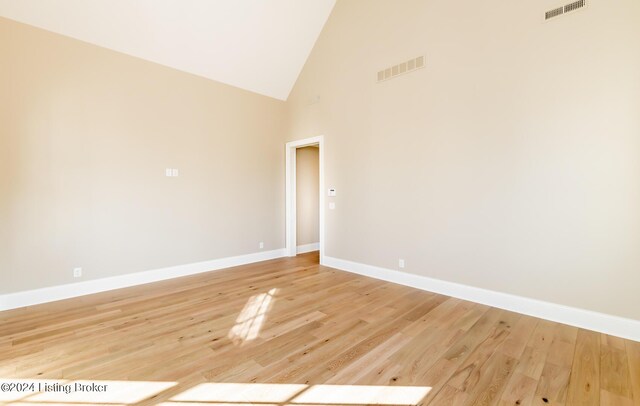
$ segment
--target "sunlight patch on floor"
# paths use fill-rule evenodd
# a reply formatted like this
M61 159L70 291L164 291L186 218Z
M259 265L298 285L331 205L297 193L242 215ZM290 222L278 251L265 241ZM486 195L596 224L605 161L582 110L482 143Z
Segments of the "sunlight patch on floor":
M239 403L235 402L231 403L223 403L201 402L190 402L186 403L182 402L164 402L157 405L160 406L290 406L285 403L267 404L269 403ZM322 405L312 405L315 406L324 406Z
M10 379L0 378L0 383L4 385L6 384L11 385L27 385L32 383L44 385L44 384L53 385L57 383L60 384L65 384L69 382L65 380L39 379ZM0 391L0 402L16 401L21 400L38 392L27 390L20 390L9 388L11 390L4 389Z
M313 385L289 402L293 404L309 404L352 405L366 404L379 405L414 405L421 401L430 391L431 387L385 386L336 385L335 385Z
M270 308L275 295L278 289L274 288L265 293L253 296L250 298L236 320L236 324L231 329L228 336L234 343L239 344L256 339L257 338L264 323L266 315Z
M165 406L175 406L180 403L193 405L193 402L203 402L210 406L219 403L230 403L234 405L259 403L272 403L292 405L360 405L364 404L379 405L414 405L420 402L430 391L431 387L407 386L375 386L353 385L309 385L297 384L203 383L172 398Z
M80 403L72 402L74 403L64 402L56 403L48 402L44 403L38 402L27 402L17 401L19 402L2 403L2 405L13 406L95 406L99 404L95 403ZM128 406L128 404L112 403L103 403L109 406ZM211 404L207 404L207 406L211 406ZM183 403L182 406L186 406ZM237 404L232 406L238 406Z
M0 379L2 383L35 384L35 391L30 389L22 391L13 390L6 392L0 392L0 402L10 402L9 405L45 404L49 405L58 403L67 405L72 404L76 405L89 404L108 404L112 405L136 403L158 394L176 385L176 382L128 381L98 380L93 381L77 380L48 380L26 379ZM87 385L99 385L104 386L104 391L91 391Z
M193 402L253 402L276 403L285 402L307 388L307 385L299 384L265 384L261 383L257 384L233 383L203 383L176 396L171 399L172 401Z
M236 406L321 406L354 406L358 405L409 406L418 404L430 391L431 387L417 386L328 385L252 383L201 383L172 397L160 405L169 406L215 406L219 405ZM177 382L123 381L99 380L94 381L9 379L5 380L0 379L2 383L14 383L58 385L44 390L27 392L23 391L0 392L0 404L15 406L50 406L63 405L86 406L106 405L113 406L129 406L148 399L175 386ZM92 385L106 385L106 390L102 392L77 391L78 385ZM62 387L72 388L68 391L57 389Z

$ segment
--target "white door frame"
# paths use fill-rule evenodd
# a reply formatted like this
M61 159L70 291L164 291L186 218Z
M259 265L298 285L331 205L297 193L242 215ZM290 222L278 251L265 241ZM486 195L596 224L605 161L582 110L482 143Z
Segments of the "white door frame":
M318 145L319 149L319 239L320 263L324 264L324 247L325 229L324 225L325 213L324 174L324 136L318 136L286 143L286 250L286 255L290 257L296 256L297 252L296 195L296 149L299 148L314 145Z

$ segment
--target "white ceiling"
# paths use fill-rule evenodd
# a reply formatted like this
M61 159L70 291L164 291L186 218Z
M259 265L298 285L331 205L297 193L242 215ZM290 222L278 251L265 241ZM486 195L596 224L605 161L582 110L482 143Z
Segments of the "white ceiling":
M134 56L278 99L286 100L316 40L334 5L335 0L0 0L0 16L18 21Z

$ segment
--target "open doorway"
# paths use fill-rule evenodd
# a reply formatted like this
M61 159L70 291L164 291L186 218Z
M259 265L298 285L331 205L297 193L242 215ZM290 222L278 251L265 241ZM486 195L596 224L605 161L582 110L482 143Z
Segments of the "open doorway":
M307 253L319 250L319 146L317 145L302 147L296 149L296 236L297 254Z
M286 143L286 250L288 256L295 256L299 253L319 251L320 264L323 264L324 246L324 160L323 137L320 136Z

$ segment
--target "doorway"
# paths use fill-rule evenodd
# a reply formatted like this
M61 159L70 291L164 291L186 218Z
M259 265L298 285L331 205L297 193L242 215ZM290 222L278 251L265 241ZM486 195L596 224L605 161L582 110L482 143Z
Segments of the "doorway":
M307 241L314 233L313 228L308 226L315 221L313 211L314 206L307 196L304 197L305 201L298 202L299 197L298 188L297 166L298 156L312 156L314 151L306 150L301 154L303 148L312 147L317 149L318 170L317 175L317 194L308 194L317 197L317 234L318 238L317 247L319 251L320 265L324 263L324 192L324 153L323 136L319 136L286 143L286 255L292 257L297 255L299 250L304 251L309 251L317 249L315 243ZM299 227L298 216L299 211L303 211L307 214L311 213L311 218L305 218L304 232L300 235L304 240L298 238ZM305 163L305 173L309 169ZM309 228L313 230L307 232Z

